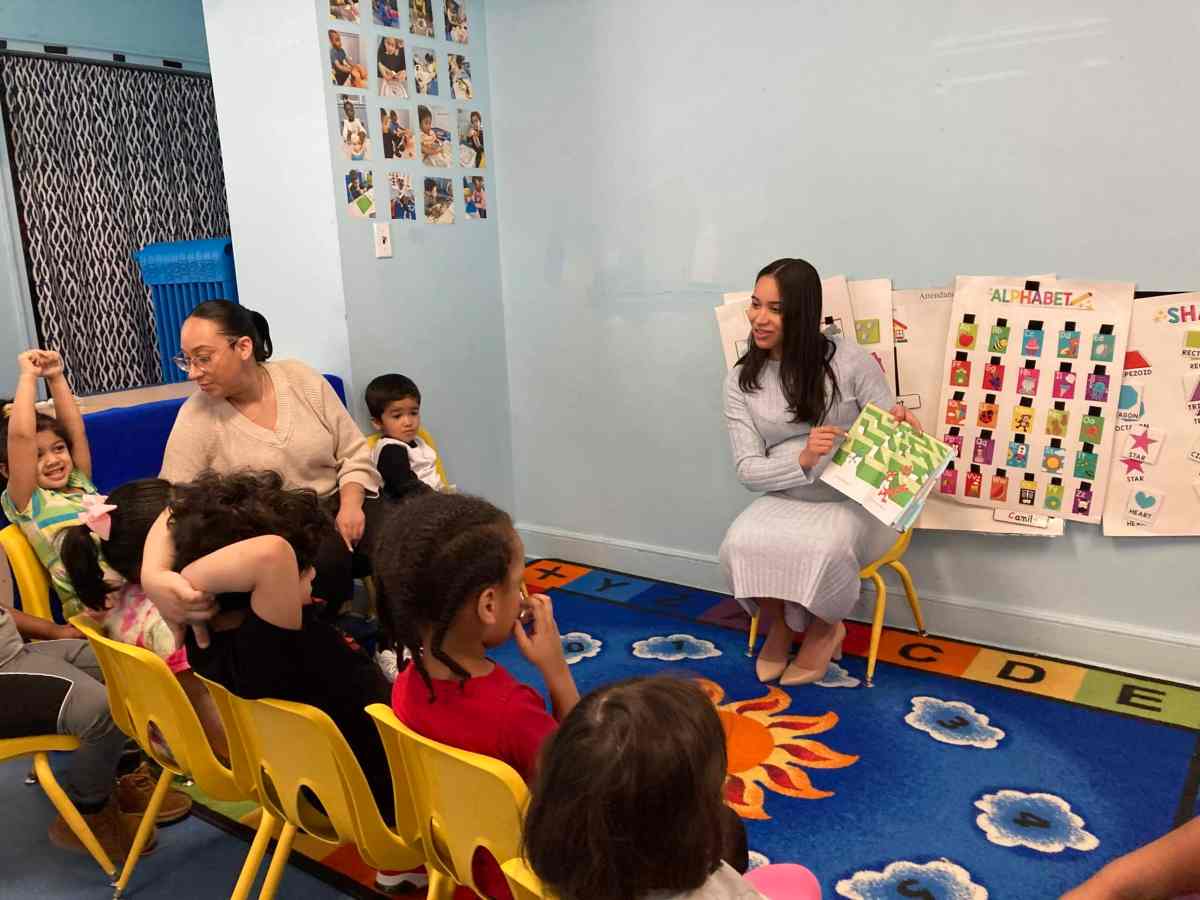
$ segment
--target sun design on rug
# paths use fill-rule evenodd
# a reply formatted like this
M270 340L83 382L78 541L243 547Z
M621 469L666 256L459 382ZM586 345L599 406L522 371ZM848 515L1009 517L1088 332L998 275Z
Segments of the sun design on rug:
M724 703L725 690L710 679L696 679L716 707L726 735L729 777L726 786L726 803L745 819L770 819L764 808L764 788L792 798L819 799L833 796L833 792L815 788L805 769L831 769L848 767L858 761L859 756L839 753L809 736L830 731L840 719L832 710L819 716L778 715L791 705L791 697L782 690L771 686L762 698Z

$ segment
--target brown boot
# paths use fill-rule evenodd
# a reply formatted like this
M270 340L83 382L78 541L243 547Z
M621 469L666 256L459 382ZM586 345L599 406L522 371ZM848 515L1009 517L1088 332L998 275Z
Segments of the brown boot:
M120 812L114 797L110 797L105 807L97 813L81 814L84 820L90 828L101 846L113 862L119 865L124 860L132 845L141 817ZM50 842L61 849L87 854L87 849L60 815L51 825L47 833ZM151 854L157 845L157 834L153 831L141 855Z
M118 779L115 795L122 812L140 816L148 806L158 779L145 761L135 771ZM192 804L191 797L173 788L168 790L156 818L156 825L170 824L180 820L189 814Z

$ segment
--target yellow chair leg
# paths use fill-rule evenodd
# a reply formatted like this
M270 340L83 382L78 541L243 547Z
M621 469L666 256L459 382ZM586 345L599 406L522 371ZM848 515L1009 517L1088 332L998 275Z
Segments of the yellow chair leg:
M153 833L158 813L169 789L174 774L165 768L159 778L142 818L118 880L114 886L114 899L119 898L128 883L145 847Z
M919 601L910 573L901 561L896 560L890 564L898 574L902 582L908 603L911 610L919 633L923 636L927 633L923 621L923 617Z
M34 770L38 781L56 809L73 832L81 841L105 873L111 880L116 874L117 868L108 856L83 818L56 780L50 768L47 753L36 753L33 758Z
M290 823L285 823L280 836L262 888L259 895L259 900L272 900L283 876L296 832L296 826Z
M746 657L752 657L754 653L754 649L756 641L761 611L751 617L749 635L748 645L746 653Z
M452 900L456 890L456 883L453 878L431 867L427 867L428 877L427 900Z
M886 584L877 572L873 572L871 577L875 585L877 594L873 619L866 673L866 687L873 687L873 677L876 665L884 618L886 610L887 592Z
M258 827L230 900L247 900L278 821L264 809Z

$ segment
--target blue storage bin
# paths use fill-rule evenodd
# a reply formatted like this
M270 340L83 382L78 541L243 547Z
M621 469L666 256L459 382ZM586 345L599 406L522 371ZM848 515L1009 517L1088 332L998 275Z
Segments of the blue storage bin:
M188 377L171 362L171 358L180 352L179 335L181 324L196 306L208 299L226 299L238 303L238 297L231 240L227 238L161 243L148 245L133 255L142 273L143 281L150 287L153 301L163 384L183 381Z

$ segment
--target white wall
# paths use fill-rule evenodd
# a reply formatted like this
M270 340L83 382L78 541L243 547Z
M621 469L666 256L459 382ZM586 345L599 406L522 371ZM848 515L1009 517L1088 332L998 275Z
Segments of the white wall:
M204 0L204 10L237 273L240 303L264 314L269 319L277 357L300 359L319 370L350 377L350 357L334 192L330 177L333 158L328 134L325 95L328 65L319 43L318 10L313 3L290 0Z
M756 269L777 256L802 255L827 274L892 278L897 288L948 284L956 273L1054 270L1065 276L1135 280L1146 290L1200 287L1194 160L1200 123L1192 114L1200 21L1189 6L1144 9L1114 0L1054 6L1022 0L1001 7L920 2L898 5L684 2L510 0L488 6L503 283L509 351L517 511L532 550L712 587L725 586L714 557L726 526L751 499L735 480L718 399L723 366L711 309L723 291L749 288ZM1194 540L1108 540L1094 527L1071 525L1057 542L920 532L908 554L933 631L1191 679L1200 677Z

